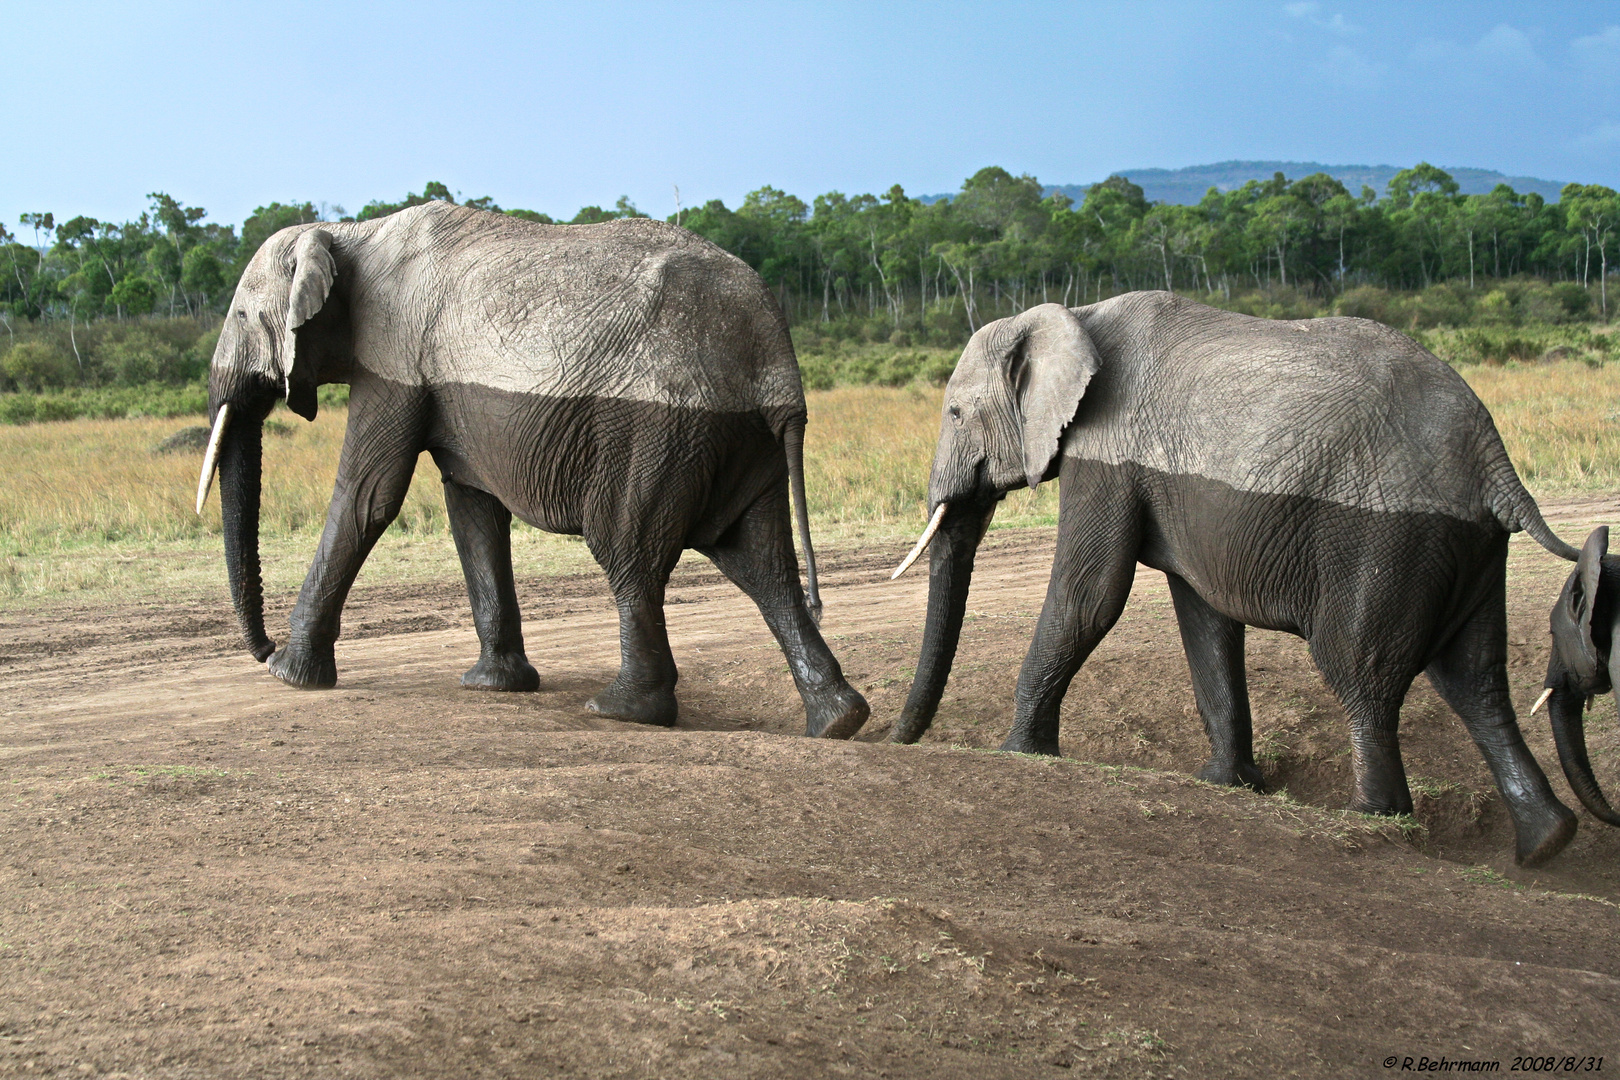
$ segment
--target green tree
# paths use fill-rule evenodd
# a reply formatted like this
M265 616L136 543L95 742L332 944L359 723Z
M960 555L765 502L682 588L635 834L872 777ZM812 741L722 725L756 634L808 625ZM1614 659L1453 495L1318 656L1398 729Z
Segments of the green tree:
M1581 237L1586 249L1582 265L1583 283L1594 252L1598 255L1600 269L1599 279L1603 318L1607 321L1606 289L1607 267L1607 248L1613 242L1616 229L1620 224L1620 198L1614 190L1603 186L1570 184L1560 191L1560 202L1565 208L1569 230Z
M239 278L254 255L268 238L284 228L313 223L318 220L319 215L313 203L307 201L302 203L287 203L274 202L256 208L243 223L238 253L231 275L232 285Z
M119 312L137 316L149 314L156 305L157 294L151 280L143 275L129 275L120 280L112 289L109 298Z

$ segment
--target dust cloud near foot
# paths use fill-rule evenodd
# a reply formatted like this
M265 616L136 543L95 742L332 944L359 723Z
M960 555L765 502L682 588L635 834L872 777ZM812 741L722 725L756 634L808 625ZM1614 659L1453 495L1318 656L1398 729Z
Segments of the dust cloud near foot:
M1581 835L1550 868L1514 869L1511 830L1477 750L1425 683L1408 696L1401 736L1419 812L1399 821L1348 816L1348 743L1341 713L1295 639L1251 631L1249 661L1260 763L1279 796L1217 789L1190 779L1207 754L1162 576L1142 570L1125 617L1075 681L1064 709L1062 761L990 753L1010 724L1012 687L1043 595L1054 536L1049 529L992 532L979 559L958 663L933 730L916 748L883 743L915 666L927 575L885 580L902 551L882 545L826 554L824 632L874 715L853 743L810 742L784 660L749 601L700 561L683 564L669 588L668 623L681 675L679 728L653 731L583 711L617 666L616 612L599 577L522 580L528 652L543 681L536 694L471 693L457 684L478 653L461 583L357 589L346 612L337 690L305 693L280 685L239 648L228 606L42 607L0 615L0 807L0 1074L154 1076L958 1077L1383 1074L1387 1056L1501 1061L1519 1054L1613 1055L1620 994L1620 835L1582 814ZM1568 567L1517 537L1510 558L1510 648L1514 698L1527 713L1546 661L1545 615ZM1620 789L1620 727L1604 708L1590 720L1594 764L1611 791ZM1548 507L1556 528L1574 541L1614 506ZM1541 719L1521 717L1533 749L1572 807ZM284 633L287 596L266 621Z

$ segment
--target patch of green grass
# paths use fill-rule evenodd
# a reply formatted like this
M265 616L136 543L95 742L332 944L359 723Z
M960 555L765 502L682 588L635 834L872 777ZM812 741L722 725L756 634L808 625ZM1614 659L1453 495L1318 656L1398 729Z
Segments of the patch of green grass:
M208 404L207 388L201 383L179 385L154 384L92 388L75 388L39 393L0 393L0 424L17 425L71 420L81 418L118 419L146 417L165 418L206 415Z
M1459 869L1459 873L1464 879L1476 884L1492 885L1513 890L1523 890L1525 886L1506 877L1497 871L1489 867L1481 865Z
M1413 776L1408 778L1408 788L1414 794L1421 794L1432 799L1438 799L1450 794L1463 792L1461 785L1453 781Z
M103 768L92 775L92 779L111 782L146 783L156 780L204 780L233 778L244 779L255 775L251 770L233 772L227 769L188 765L166 765L162 766L135 766L123 771Z

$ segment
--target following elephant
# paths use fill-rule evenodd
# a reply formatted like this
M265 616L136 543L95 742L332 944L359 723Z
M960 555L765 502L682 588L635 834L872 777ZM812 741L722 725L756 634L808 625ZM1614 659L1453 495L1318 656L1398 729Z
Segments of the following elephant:
M1547 703L1553 734L1565 775L1579 800L1593 816L1612 825L1620 825L1620 815L1609 804L1597 781L1588 755L1583 713L1595 696L1614 692L1613 672L1620 659L1615 646L1620 637L1620 558L1607 555L1609 528L1601 527L1590 533L1551 613L1552 649L1543 693L1535 708Z
M253 256L230 307L209 374L212 433L197 496L200 511L217 462L231 597L249 649L276 677L298 688L332 687L342 607L363 561L401 508L420 453L430 452L442 475L447 514L469 591L481 652L464 685L491 690L533 690L539 678L525 656L510 550L511 516L550 532L581 535L609 579L620 617L621 666L614 680L586 705L601 715L661 725L677 721L676 672L662 612L668 576L685 548L697 548L754 600L782 648L806 708L809 735L848 738L869 713L818 632L819 603L803 482L804 397L786 322L766 286L746 264L686 230L643 218L583 226L544 226L474 209L431 203L374 221L300 226L278 232ZM263 420L278 400L313 420L319 384L350 385L348 422L327 520L281 649L266 637L258 550ZM808 598L799 581L789 503L795 501L807 567Z
M1277 322L1218 310L1162 292L1140 292L1074 310L1050 304L986 325L972 337L948 383L928 494L933 516L913 559L934 533L926 624L916 677L892 738L912 743L930 726L947 680L961 629L975 553L999 500L1011 489L1060 479L1059 529L1048 592L1016 686L1014 723L1003 750L1057 754L1059 707L1075 673L1122 613L1138 562L1165 572L1212 757L1199 775L1214 783L1259 787L1244 663L1246 626L1290 632L1305 639L1318 668L1349 714L1354 779L1353 810L1405 814L1413 809L1398 743L1399 710L1411 682L1422 671L1462 719L1488 763L1515 824L1518 860L1532 866L1554 857L1575 834L1576 818L1555 796L1517 726L1506 669L1505 565L1509 533L1522 529L1566 560L1578 554L1551 532L1513 469L1489 414L1460 376L1404 335L1370 321L1340 318Z

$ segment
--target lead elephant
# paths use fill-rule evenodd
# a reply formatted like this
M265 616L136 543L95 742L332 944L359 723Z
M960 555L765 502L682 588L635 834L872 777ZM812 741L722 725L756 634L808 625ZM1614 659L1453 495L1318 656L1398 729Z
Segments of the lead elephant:
M817 629L819 603L803 486L804 400L796 361L781 312L762 282L744 263L683 229L643 219L573 227L542 226L487 212L432 203L378 220L296 227L278 232L255 254L236 291L209 372L212 434L199 488L199 512L218 458L231 595L249 650L284 682L308 688L333 686L342 605L365 557L402 506L419 454L429 451L442 472L447 512L469 590L482 656L462 681L476 689L533 690L538 680L524 653L508 536L512 514L543 530L581 535L609 578L620 614L621 668L587 706L603 715L657 724L675 723L677 675L662 616L666 579L685 547L697 548L753 598L786 654L814 736L849 737L867 718L866 701L847 683ZM309 420L317 414L316 386L331 381L351 385L348 424L325 530L291 618L291 637L278 651L265 634L258 548L262 421L279 398ZM801 589L789 518L790 486L805 547L809 600Z
M1522 528L1564 559L1577 553L1551 533L1517 477L1488 412L1456 373L1405 336L1356 318L1275 322L1217 310L1160 292L1132 293L1073 311L1051 304L987 325L973 336L949 382L929 491L934 539L925 634L915 680L892 738L914 742L932 722L955 655L976 548L1000 498L1010 489L1060 478L1059 532L1046 600L1016 686L1015 721L1002 749L1057 754L1059 708L1071 680L1125 606L1137 562L1166 572L1200 711L1214 751L1202 779L1259 787L1243 658L1246 625L1297 633L1349 714L1355 784L1352 808L1373 813L1409 813L1412 806L1397 739L1398 713L1412 679L1425 670L1482 750L1516 826L1518 860L1533 865L1553 857L1575 835L1576 817L1556 799L1517 727L1506 674L1505 563L1509 533Z

